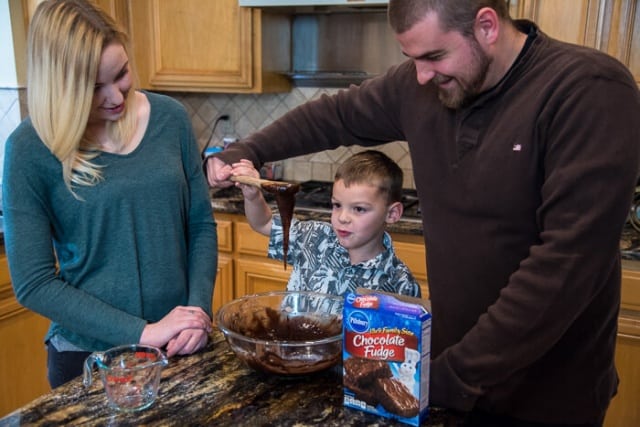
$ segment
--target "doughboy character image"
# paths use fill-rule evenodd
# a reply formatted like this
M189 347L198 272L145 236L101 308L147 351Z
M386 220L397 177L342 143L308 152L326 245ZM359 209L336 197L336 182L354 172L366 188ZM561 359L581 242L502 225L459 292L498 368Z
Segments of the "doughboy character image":
M398 371L399 374L398 379L412 392L415 384L415 377L416 369L417 365L420 360L420 353L413 349L405 348L405 359L400 365Z

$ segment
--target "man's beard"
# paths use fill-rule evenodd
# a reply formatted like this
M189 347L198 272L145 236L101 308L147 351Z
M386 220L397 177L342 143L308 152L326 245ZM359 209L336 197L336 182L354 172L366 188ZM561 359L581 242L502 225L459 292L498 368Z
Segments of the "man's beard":
M440 100L444 106L453 109L461 108L469 104L479 93L486 79L491 61L485 53L481 49L475 38L471 38L473 56L470 66L469 80L465 85L457 78L453 78L454 84L453 88L445 89L439 86L439 83L446 81L450 77L438 75L430 81L438 86L438 95Z

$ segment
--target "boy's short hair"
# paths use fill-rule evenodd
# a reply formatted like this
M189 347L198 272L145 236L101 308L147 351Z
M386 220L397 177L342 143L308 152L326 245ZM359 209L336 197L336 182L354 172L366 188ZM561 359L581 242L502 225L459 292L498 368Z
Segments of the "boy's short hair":
M352 184L368 184L377 186L380 192L386 194L388 204L401 201L402 196L403 176L403 171L396 163L382 152L374 150L367 150L353 155L338 167L333 181L342 180L347 188Z

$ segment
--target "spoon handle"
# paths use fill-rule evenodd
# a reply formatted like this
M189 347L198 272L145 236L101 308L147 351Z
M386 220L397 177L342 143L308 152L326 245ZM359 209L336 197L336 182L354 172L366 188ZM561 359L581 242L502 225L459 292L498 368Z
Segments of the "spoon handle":
M230 181L238 182L244 184L253 186L259 188L263 188L264 185L271 186L286 185L287 183L277 181L273 181L265 179L257 178L249 176L234 176L230 177Z

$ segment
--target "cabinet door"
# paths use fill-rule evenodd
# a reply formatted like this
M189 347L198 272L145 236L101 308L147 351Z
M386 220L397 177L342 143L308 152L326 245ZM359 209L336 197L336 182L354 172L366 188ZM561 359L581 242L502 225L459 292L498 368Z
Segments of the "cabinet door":
M517 6L512 7L516 17L530 19L537 23L541 30L550 36L571 43L595 47L595 35L597 28L598 11L604 1L580 0L519 0L515 2Z
M8 315L1 313L8 307L4 302L0 302L0 342L2 342L0 349L0 417L4 416L50 390L46 374L47 355L44 343L44 338L49 324L48 320L24 308L20 308ZM17 302L13 302L17 308Z
M235 298L248 294L285 290L292 269L291 265L285 270L282 262L267 258L268 242L268 237L253 231L244 218L234 223L234 233L236 248L238 255L235 268Z
M282 263L271 260L248 259L240 258L237 262L235 282L235 298L248 294L259 293L273 291L281 291L285 290L291 270L291 266L285 271Z
M218 263L217 272L212 303L212 310L215 323L215 316L219 308L225 303L232 300L234 296L233 258L231 254L227 254L219 253L218 258Z
M50 390L46 375L46 350L44 344L44 338L49 324L48 320L22 307L15 299L10 279L4 248L0 245L1 254L0 259L0 407L0 417L4 416Z
M123 30L128 31L129 25L129 20L127 0L91 0L91 2L95 4L107 13L112 17L121 25Z
M640 312L640 271L623 268L622 273L621 298L621 308L623 309L632 310Z
M221 252L225 252L229 253L233 251L233 224L232 220L228 219L220 219L216 214L217 233L218 243L218 250Z
M637 0L509 0L510 13L515 17L530 19L536 22L542 31L555 38L572 43L596 48L618 59L630 69L636 80L640 85L640 13Z
M402 241L400 236L394 234L393 239L393 243L396 254L400 260L406 264L420 285L422 294L422 298L429 299L429 292L427 282L426 253L424 243L420 242L408 242Z
M237 250L240 255L253 255L266 258L268 250L269 237L268 237L254 231L244 219L235 223L235 241L237 246Z
M258 92L262 90L262 30L261 11L257 9L240 8L236 0L129 0L130 10L130 32L132 36L137 67L141 86L149 89L218 92ZM282 89L288 89L289 85L285 77L281 77ZM272 56L278 56L278 52L284 52L287 46L281 45ZM282 20L281 31L290 31ZM276 33L278 29L268 28Z
M250 9L240 9L236 0L218 0L214 1L202 0L136 0L130 2L131 12L131 29L137 66L142 87L157 89L172 89L196 87L207 88L242 88L247 89L252 87L252 14Z

